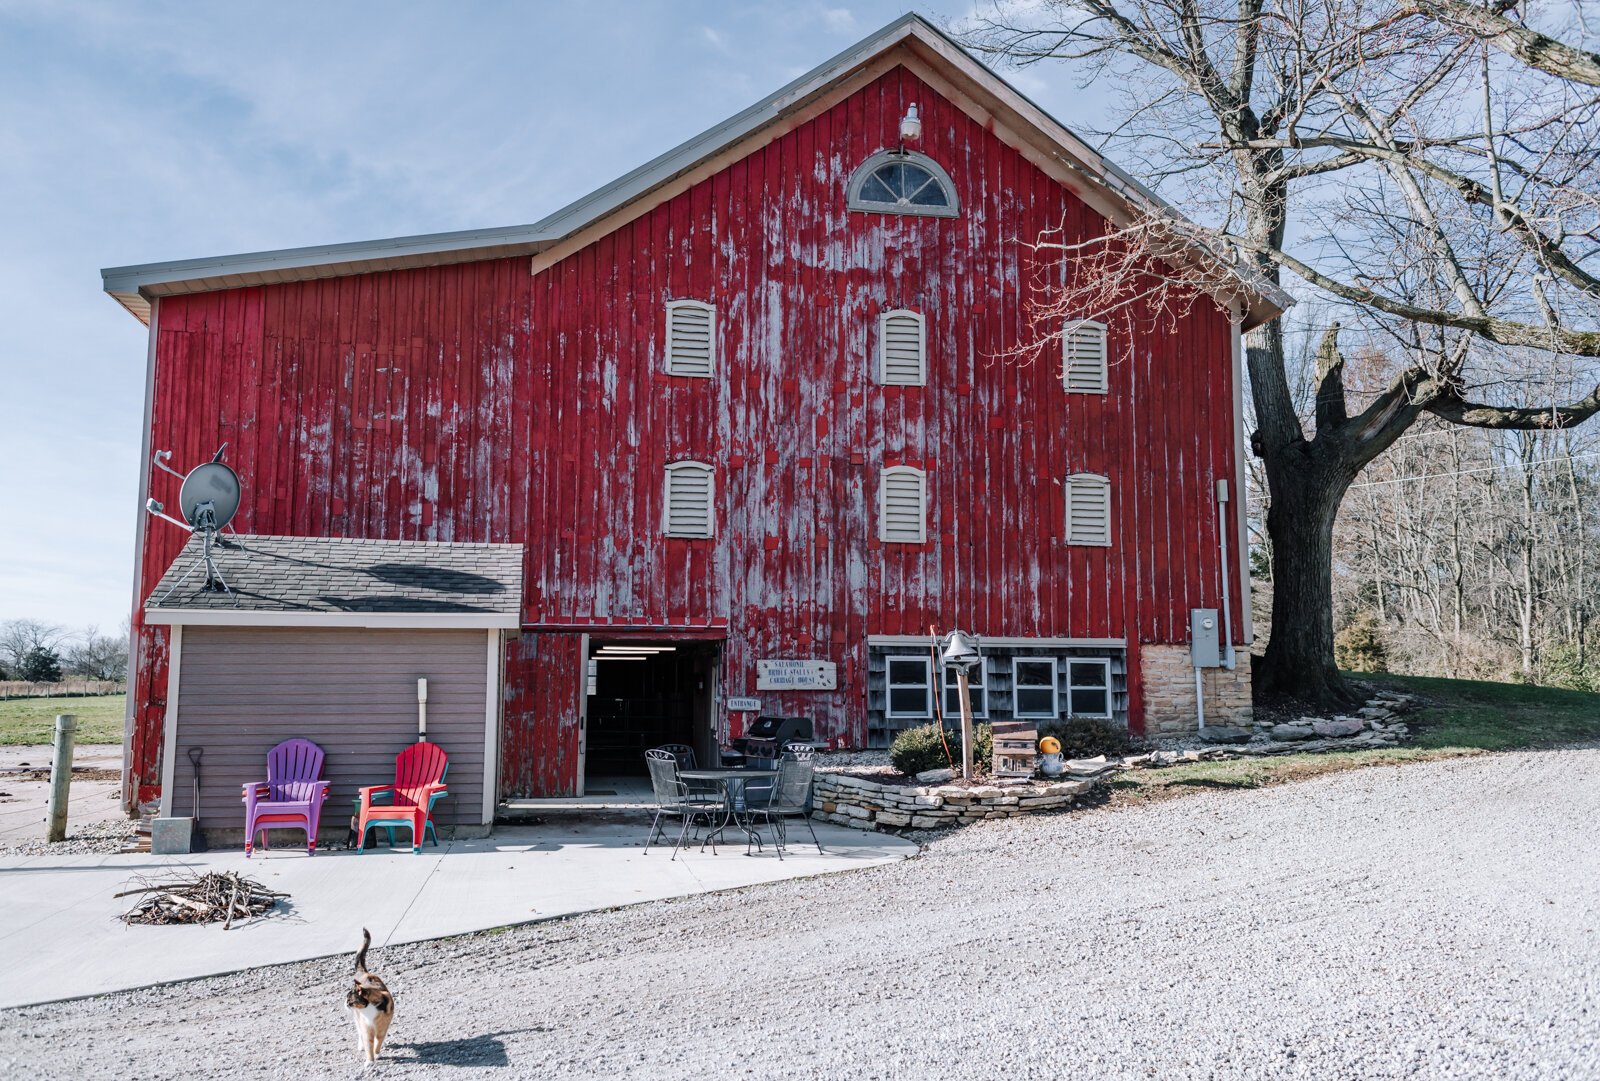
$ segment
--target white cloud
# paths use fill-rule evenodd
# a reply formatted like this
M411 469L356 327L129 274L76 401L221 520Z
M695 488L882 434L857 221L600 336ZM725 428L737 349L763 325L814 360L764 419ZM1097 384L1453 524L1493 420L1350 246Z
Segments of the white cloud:
M828 8L821 11L821 20L825 28L831 33L843 35L857 33L857 22L852 12L847 8Z

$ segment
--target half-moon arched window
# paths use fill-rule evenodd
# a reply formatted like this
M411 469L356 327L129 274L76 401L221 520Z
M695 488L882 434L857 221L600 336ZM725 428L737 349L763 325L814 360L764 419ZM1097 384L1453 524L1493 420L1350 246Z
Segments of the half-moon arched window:
M936 216L957 216L959 209L955 189L947 173L933 159L911 151L890 150L881 152L867 159L852 176L847 191L847 205L850 210L884 213Z

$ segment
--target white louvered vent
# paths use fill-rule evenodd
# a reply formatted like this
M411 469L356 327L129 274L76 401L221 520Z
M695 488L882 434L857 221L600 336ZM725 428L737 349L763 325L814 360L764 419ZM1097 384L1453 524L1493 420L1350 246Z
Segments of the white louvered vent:
M714 482L713 469L708 465L693 461L673 463L665 468L665 506L664 531L669 537L707 538L713 536L714 518Z
M715 364L715 309L709 305L695 300L675 300L667 304L667 329L666 370L668 374L711 379Z
M923 471L910 467L893 467L882 471L880 489L880 539L887 543L924 543L926 539L926 483Z
M880 318L879 351L879 381L886 385L927 385L926 368L925 320L921 314L906 310L886 312Z
M1090 474L1078 474L1067 477L1065 482L1066 522L1067 543L1077 545L1109 546L1111 542L1110 531L1110 487L1107 477Z
M1108 392L1107 347L1107 330L1105 324L1085 320L1068 325L1063 336L1063 375L1066 391L1076 393L1095 393L1104 394Z

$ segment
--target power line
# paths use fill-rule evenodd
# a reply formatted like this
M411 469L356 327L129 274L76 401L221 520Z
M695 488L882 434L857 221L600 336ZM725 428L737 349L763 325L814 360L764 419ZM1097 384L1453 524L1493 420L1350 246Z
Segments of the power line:
M1427 480L1482 473L1504 471L1504 466L1486 466L1456 471L1417 475L1365 482L1350 485L1349 489L1353 489L1423 480ZM1600 451L1593 451L1545 459L1530 463L1530 467L1537 467L1592 457L1600 456Z

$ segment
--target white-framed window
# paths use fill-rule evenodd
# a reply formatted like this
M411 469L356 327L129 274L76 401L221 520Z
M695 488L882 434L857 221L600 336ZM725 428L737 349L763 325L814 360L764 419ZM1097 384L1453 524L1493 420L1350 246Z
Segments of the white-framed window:
M947 172L932 159L918 152L895 149L882 151L868 158L853 174L847 186L847 208L854 211L927 216L952 217L959 215L959 207L954 185Z
M926 476L921 470L907 466L885 468L881 473L879 499L880 521L880 540L886 543L926 543Z
M925 320L922 314L908 310L896 310L881 314L879 323L878 377L881 384L924 386L927 382Z
M1058 715L1056 676L1056 660L1052 657L1013 657L1012 668L1013 717L1021 719L1055 719Z
M1109 390L1107 332L1105 324L1091 320L1081 320L1068 324L1063 333L1063 378L1067 392L1105 394Z
M714 535L714 472L710 465L694 461L682 461L667 465L665 469L664 498L664 531L667 536L693 538L708 538Z
M1111 546L1111 499L1109 478L1094 474L1072 474L1064 480L1065 532L1067 543L1075 545Z
M969 696L973 717L980 720L987 717L987 698L986 661L981 660L968 670ZM960 705L957 669L953 666L941 665L944 696L942 709L945 720L960 717Z
M1068 714L1072 716L1109 718L1111 713L1110 661L1105 659L1085 659L1069 658L1065 660L1068 678Z
M886 658L886 717L890 719L922 719L932 716L931 660L928 656L910 655L891 655Z
M665 369L667 374L700 378L712 378L715 368L715 332L716 314L714 306L697 300L679 299L666 303L667 328Z

